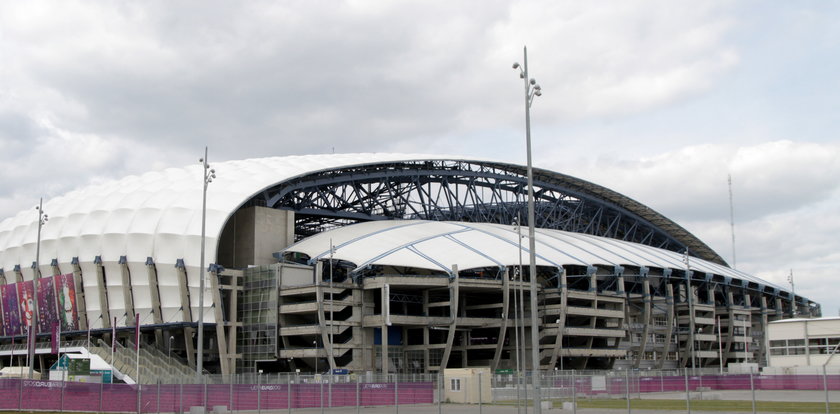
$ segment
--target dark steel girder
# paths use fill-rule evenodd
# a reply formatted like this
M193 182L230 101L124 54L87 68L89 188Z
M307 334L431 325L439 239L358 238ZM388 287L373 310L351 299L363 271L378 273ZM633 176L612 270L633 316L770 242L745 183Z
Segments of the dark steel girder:
M482 161L444 160L418 160L364 165L315 172L276 184L255 196L255 204L296 211L297 234L308 235L331 226L363 221L387 219L417 219L489 222L511 224L516 216L525 210L527 177L525 166ZM612 190L569 176L545 170L534 169L536 227L564 230L620 239L681 252L688 248L692 255L726 265L725 261L701 241L680 226L649 208Z

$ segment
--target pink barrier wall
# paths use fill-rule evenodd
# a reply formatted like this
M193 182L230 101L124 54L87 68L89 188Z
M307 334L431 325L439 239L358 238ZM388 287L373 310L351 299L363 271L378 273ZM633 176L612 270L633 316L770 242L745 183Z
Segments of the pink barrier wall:
M142 413L172 412L188 412L191 406L205 406L209 412L214 406L227 406L230 410L288 409L290 395L292 408L320 407L323 388L323 402L325 406L339 407L357 405L357 383L333 384L331 394L329 384L292 384L290 391L287 384L181 385L144 385L140 387L124 384L90 384L69 382L10 379L0 379L0 410L64 411L97 412L138 412L138 393ZM393 405L395 396L395 383L360 383L358 387L359 404L364 406ZM399 405L434 403L434 384L430 382L396 383Z

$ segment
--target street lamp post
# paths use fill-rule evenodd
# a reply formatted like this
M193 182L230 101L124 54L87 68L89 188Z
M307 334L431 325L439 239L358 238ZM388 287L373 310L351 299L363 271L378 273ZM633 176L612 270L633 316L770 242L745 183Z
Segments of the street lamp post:
M334 265L333 258L335 252L335 248L333 244L332 238L330 238L330 271L329 275L330 279L329 287L330 291L330 310L329 343L329 357L328 362L332 360L335 356L334 351L334 309L333 276L334 278L333 265ZM331 373L332 376L332 370Z
M32 315L35 315L30 321L30 329L35 329L35 324L39 317L38 313L37 298L38 284L40 277L40 247L42 226L48 221L48 216L43 209L43 198L39 198L39 205L34 208L38 211L38 223L36 245L36 254L33 271L34 289ZM27 355L29 356L28 373L30 379L32 379L34 374L34 347L31 347L27 341ZM31 357L28 355L32 353Z
M318 357L317 344L317 340L315 341L313 341L313 346L315 349L315 375L317 375L318 371Z
M206 146L204 157L199 160L203 167L202 178L203 185L202 204L201 241L199 275L200 273L199 291L199 306L197 347L198 351L196 369L196 373L198 376L202 375L203 369L203 332L204 310L205 272L204 266L205 252L205 235L207 187L216 177L214 169L210 169L207 156L208 151Z
M537 300L537 278L535 248L535 221L532 160L530 125L530 108L535 97L541 95L541 87L536 83L535 79L529 78L527 56L527 47L523 47L523 54L524 58L522 67L517 63L513 63L513 69L519 69L521 77L524 81L526 130L527 166L528 196L529 255L530 283L531 336L532 348L532 367L533 371L532 378L534 393L533 401L535 414L541 414L541 403L539 375L540 371L539 356L539 344L537 315L538 311Z
M174 336L170 336L169 338L168 347L168 358L172 359L171 358L171 353L172 341L174 340Z
M517 231L518 246L519 264L516 274L519 276L519 284L515 286L514 295L514 317L515 339L516 365L517 408L517 413L521 412L520 403L520 392L521 370L520 359L521 361L520 342L520 323L519 319L520 315L519 307L521 303L517 296L521 294L522 256L522 240L520 219L518 213L514 219L514 223ZM515 275L513 280L515 284L517 279ZM521 339L524 341L524 331Z

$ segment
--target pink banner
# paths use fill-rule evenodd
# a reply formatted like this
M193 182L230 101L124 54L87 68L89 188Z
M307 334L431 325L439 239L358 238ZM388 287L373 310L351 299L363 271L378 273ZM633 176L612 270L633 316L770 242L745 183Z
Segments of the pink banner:
M2 298L3 316L4 331L6 335L11 336L21 334L21 320L18 305L17 293L15 284L9 284L0 286L0 298Z
M21 320L21 325L24 327L28 327L33 326L35 315L35 302L34 282L30 280L31 281L20 282L16 283L18 303Z
M61 322L61 331L71 331L79 329L78 312L76 304L76 296L75 283L73 274L55 275L55 286L57 294L58 308L58 315Z
M53 325L58 322L54 281L53 277L45 277L38 280L37 288L38 310L38 333L50 333Z

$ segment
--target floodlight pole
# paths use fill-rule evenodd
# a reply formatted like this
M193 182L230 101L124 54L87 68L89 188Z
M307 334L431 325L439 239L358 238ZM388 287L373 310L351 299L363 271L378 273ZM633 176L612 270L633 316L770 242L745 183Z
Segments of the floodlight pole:
M38 287L40 276L40 266L39 262L40 256L40 247L42 226L48 221L48 216L43 209L43 198L39 198L39 205L34 208L38 211L38 223L36 245L36 253L33 272L33 287L34 285L32 317L30 321L30 329L34 329L39 318L37 297ZM28 374L29 379L32 379L34 374L34 345L32 348L27 341L27 355L32 354L29 359ZM37 335L37 328L34 335Z
M687 291L686 298L688 299L690 319L689 317L690 342L691 340L690 349L690 354L693 375L696 371L695 358L696 351L695 346L695 325L694 296L694 291L691 282L691 274L689 258L689 250L686 248L683 259L686 267L686 281ZM734 326L734 321L731 321L729 325Z
M526 130L527 166L528 196L528 212L530 288L531 329L532 355L532 380L534 391L533 402L535 414L541 414L540 380L539 376L540 372L538 324L537 283L536 259L535 250L535 211L534 200L530 121L530 108L535 96L541 96L541 89L534 79L529 78L527 56L527 47L523 47L523 54L524 58L522 68L518 63L514 63L513 68L520 69L520 76L524 81Z
M204 310L205 277L206 270L204 269L205 251L206 203L208 185L215 177L215 170L210 168L208 162L208 150L206 146L204 157L199 160L202 164L203 168L202 175L203 186L202 203L201 238L200 260L199 275L200 273L199 291L199 307L197 345L197 354L196 375L201 377L203 370L203 332Z
M795 318L797 317L797 310L795 292L794 277L792 269L790 269L790 272L788 278L788 282L789 282L791 286L792 306L792 317Z

